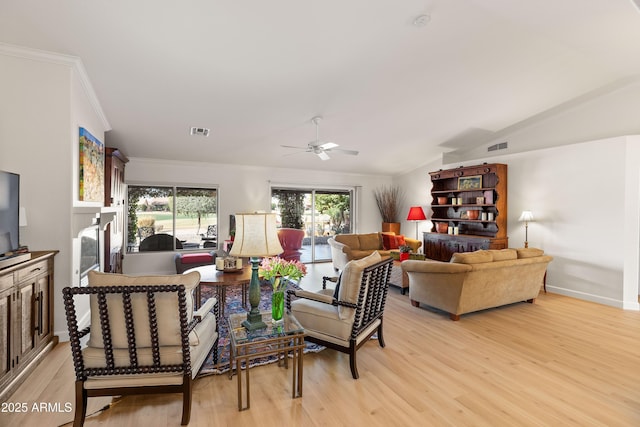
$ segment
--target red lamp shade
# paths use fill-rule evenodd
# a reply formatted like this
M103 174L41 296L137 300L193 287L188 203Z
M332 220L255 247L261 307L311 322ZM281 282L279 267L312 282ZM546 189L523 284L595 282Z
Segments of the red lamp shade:
M411 207L409 212L408 215L407 220L411 220L416 221L426 220L426 217L422 207L418 206L414 206L416 207Z

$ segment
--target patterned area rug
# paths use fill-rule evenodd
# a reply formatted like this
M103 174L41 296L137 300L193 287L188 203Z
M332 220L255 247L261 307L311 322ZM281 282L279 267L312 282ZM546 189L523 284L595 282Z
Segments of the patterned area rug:
M208 357L200 371L198 377L209 375L223 374L229 371L229 362L230 340L228 332L228 324L226 319L222 319L219 324L218 358L219 363L216 367L213 362L213 351ZM242 306L241 291L241 286L235 286L227 289L226 298L225 317L233 313L246 313L249 309ZM272 287L269 283L261 285L261 301L259 305L259 310L271 310L271 303ZM255 359L250 362L250 367L273 363L278 360L276 355ZM316 353L325 349L325 347L317 344L306 342L305 354L310 353ZM214 287L202 287L201 297L203 301L215 294ZM297 285L289 285L290 290Z

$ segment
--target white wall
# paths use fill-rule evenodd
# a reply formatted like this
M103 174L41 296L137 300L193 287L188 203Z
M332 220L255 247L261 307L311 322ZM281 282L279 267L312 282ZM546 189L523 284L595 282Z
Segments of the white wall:
M393 181L411 190L415 200L422 198L423 189L414 187L416 182L426 182L425 190L432 188L427 173L438 169L484 163L508 163L508 226L510 247L522 247L524 242L524 225L517 220L523 210L533 210L535 222L530 223L528 235L529 247L540 247L555 258L548 269L547 290L605 304L637 310L640 233L639 229L640 173L639 137L620 137L522 153L497 156L456 164L440 164L433 162L402 176L395 177ZM428 231L430 223L426 220L420 230ZM431 211L427 205L425 212L429 218Z
M303 170L295 169L273 169L249 166L186 162L176 162L137 158L131 158L125 169L125 179L128 184L212 185L218 186L219 194L219 236L224 237L229 236L229 216L239 212L250 212L258 210L269 211L271 206L270 186L290 184L307 187L324 188L342 188L357 187L357 232L370 232L379 231L381 227L381 219L373 197L373 189L381 185L389 185L392 177ZM123 265L126 274L174 273L173 253L137 253L125 255Z
M95 106L89 102L86 88L77 71L77 58L65 57L0 44L0 69L2 73L0 80L0 120L0 169L18 173L21 177L21 205L26 208L28 227L21 229L21 243L29 246L30 250L60 250L54 261L54 334L65 336L67 330L61 289L71 284L71 232L73 196L72 187L78 183L75 178L78 140L77 125L82 124L104 141L105 126L95 111Z

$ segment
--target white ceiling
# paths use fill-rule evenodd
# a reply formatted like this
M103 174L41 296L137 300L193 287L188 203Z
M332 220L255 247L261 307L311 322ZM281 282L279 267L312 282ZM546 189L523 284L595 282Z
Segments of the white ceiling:
M632 0L325 0L313 2L301 0L55 0L2 0L0 8L0 42L77 56L81 58L111 126L106 143L121 149L129 156L382 174L393 174L416 168L446 151L472 148L483 143L485 137L600 87L640 73L640 15ZM358 157L334 155L325 163L312 154L294 154L280 144L304 146L316 137L311 117L321 115L320 139L333 141L343 148L361 151ZM188 135L191 126L211 128L208 138ZM429 14L430 22L422 28L411 24L419 14Z

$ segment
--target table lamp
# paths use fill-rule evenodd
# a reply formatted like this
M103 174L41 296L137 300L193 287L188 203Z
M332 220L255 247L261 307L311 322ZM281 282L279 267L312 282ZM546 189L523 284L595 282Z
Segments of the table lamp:
M411 207L407 217L407 220L411 221L415 221L416 235L416 240L420 240L418 238L418 221L421 221L426 220L426 217L422 207L418 206L413 206L415 207Z
M236 231L234 242L230 254L235 257L250 257L252 268L249 290L249 300L251 309L247 314L247 318L242 324L247 330L254 330L266 327L258 308L260 301L260 288L258 276L260 257L274 256L280 254L283 250L277 235L276 215L269 213L241 213L235 215Z
M525 224L525 238L524 247L528 249L528 223L534 221L534 219L533 215L531 211L523 211L519 219L520 222L524 222Z

